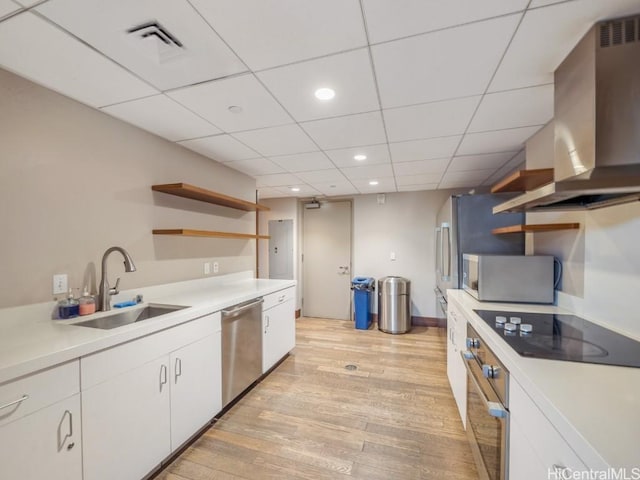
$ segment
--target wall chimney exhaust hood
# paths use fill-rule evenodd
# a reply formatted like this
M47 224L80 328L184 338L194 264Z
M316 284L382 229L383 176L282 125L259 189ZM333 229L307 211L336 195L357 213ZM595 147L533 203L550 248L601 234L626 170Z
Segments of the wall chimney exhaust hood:
M555 72L554 113L554 182L523 194L494 207L493 213L550 210L578 210L593 209L640 200L640 16L626 18L598 23L591 28Z

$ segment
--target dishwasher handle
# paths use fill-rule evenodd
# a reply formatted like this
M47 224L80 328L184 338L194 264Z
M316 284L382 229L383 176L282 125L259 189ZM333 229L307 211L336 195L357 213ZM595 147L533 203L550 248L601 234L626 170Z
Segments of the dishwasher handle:
M226 310L222 310L222 314L226 317L231 317L235 316L264 302L264 300L261 296L259 299L249 301L235 306L230 309Z

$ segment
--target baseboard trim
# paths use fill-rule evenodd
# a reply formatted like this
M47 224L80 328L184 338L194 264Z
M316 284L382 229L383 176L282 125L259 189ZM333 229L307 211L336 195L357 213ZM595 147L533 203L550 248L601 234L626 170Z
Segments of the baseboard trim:
M422 326L440 328L446 328L446 319L441 319L430 317L412 316L412 326ZM378 321L378 317L376 313L374 313L372 322L377 325Z

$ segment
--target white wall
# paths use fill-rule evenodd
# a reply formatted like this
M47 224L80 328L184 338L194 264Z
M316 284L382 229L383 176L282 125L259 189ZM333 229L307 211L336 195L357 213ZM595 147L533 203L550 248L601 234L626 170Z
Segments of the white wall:
M122 290L203 277L203 262L215 260L220 264L220 274L255 269L255 240L247 240L152 236L153 228L187 228L255 233L255 214L189 200L151 191L151 184L185 182L251 201L255 195L255 180L241 173L5 71L0 69L0 221L3 228L0 243L3 276L0 282L0 308L52 300L52 274L67 273L71 287L81 287L86 283L94 292L99 281L101 256L109 246L118 245L128 250L137 265L137 272L124 274L121 258L112 254L109 266L111 284L120 275Z
M587 212L555 214L547 213L528 213L528 221L532 223L542 223L548 220L581 222L581 231L551 232L532 236L535 253L542 254L550 253L559 257L564 265L564 277L562 291L558 297L558 305L565 307L586 318L605 323L615 329L640 338L640 202L612 207Z
M433 291L435 287L434 229L437 213L451 193L450 191L420 191L385 194L385 204L378 204L376 194L354 196L353 241L353 276L366 276L378 279L390 275L398 275L411 280L412 316L436 317L435 297ZM390 252L396 252L396 261L390 261Z

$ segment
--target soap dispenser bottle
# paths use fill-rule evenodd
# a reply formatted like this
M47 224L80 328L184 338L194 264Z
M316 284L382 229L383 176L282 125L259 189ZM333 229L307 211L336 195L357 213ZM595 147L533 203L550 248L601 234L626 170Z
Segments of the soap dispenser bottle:
M95 313L96 309L96 303L94 297L89 294L88 288L89 287L85 286L83 292L83 293L78 302L79 304L79 315L82 316Z
M79 315L79 303L74 297L71 289L69 289L69 293L67 299L61 300L58 304L58 317L61 319L66 319L76 317Z

